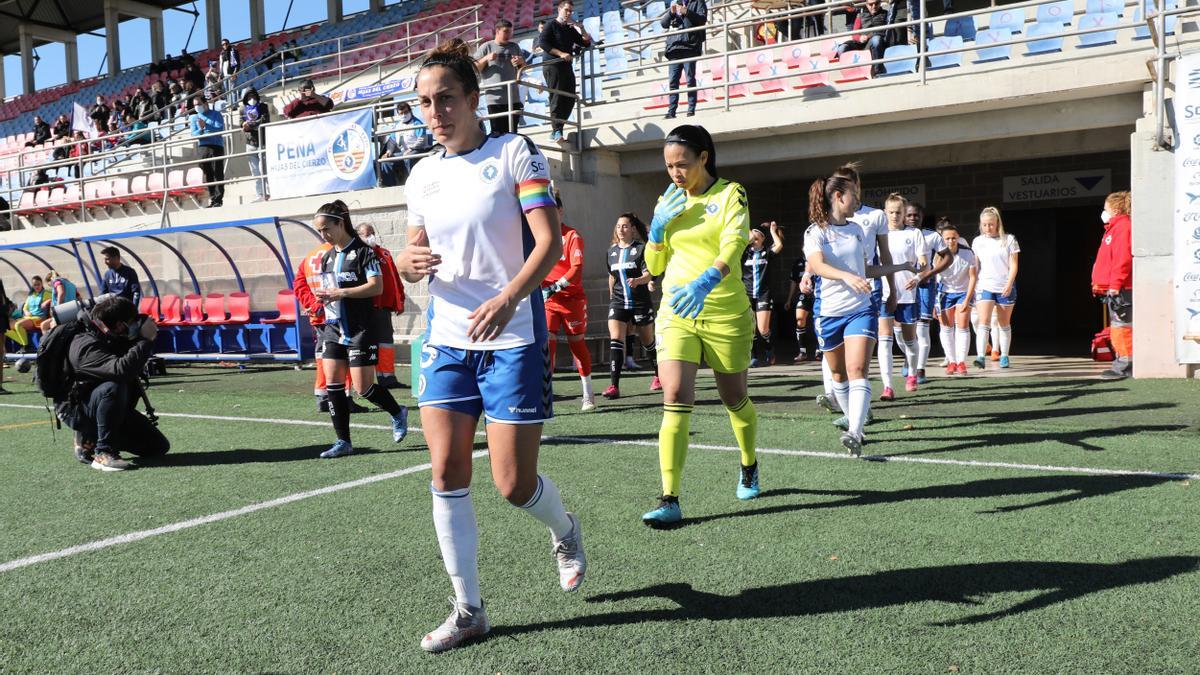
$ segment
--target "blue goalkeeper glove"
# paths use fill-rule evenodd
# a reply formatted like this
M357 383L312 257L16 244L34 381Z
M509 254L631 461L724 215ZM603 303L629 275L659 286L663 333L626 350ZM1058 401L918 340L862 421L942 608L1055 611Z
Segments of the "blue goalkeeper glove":
M682 318L695 319L703 310L706 297L720 282L723 276L717 268L710 267L696 279L682 287L676 286L670 289L671 296L670 305L674 314Z
M687 191L672 183L661 196L655 208L649 232L649 243L662 244L665 240L665 229L668 223L681 214L685 209L687 197Z

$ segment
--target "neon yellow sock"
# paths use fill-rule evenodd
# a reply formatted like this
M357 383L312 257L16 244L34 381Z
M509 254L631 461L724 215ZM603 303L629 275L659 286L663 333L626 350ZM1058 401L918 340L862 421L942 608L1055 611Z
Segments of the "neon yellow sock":
M727 408L735 437L741 453L741 465L750 466L756 463L756 452L757 414L754 406L748 396L733 406Z
M28 334L24 327L20 326L14 326L3 334L8 337L9 337L22 346L29 346L29 339Z
M694 405L666 403L659 435L659 449L660 469L662 476L663 494L678 497L680 493L681 476L687 452L690 416Z

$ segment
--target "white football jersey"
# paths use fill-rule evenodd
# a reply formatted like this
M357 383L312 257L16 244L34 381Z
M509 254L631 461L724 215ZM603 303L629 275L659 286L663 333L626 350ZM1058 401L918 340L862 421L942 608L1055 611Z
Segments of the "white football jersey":
M921 256L928 257L925 241L921 231L914 227L888 231L888 244L893 263L910 263L917 262ZM897 287L897 304L910 304L916 302L916 289L905 289L906 284L916 276L912 271L900 271L893 274ZM885 300L890 297L890 290L887 278L883 276L882 280Z
M978 262L972 250L965 246L960 245L949 266L938 275L938 280L941 285L941 291L947 293L963 293L967 292L970 280L969 273L972 268L978 271Z
M888 230L886 213L880 209L863 204L848 220L858 225L863 231L865 238L868 242L871 253L870 260L874 260L877 246L877 237L887 235Z
M1010 267L1010 254L1020 253L1020 248L1014 236L1009 233L1001 237L994 238L982 235L973 240L971 246L979 263L979 275L977 291L986 291L996 293L1002 292L1007 283Z
M803 249L806 257L810 258L814 254L820 252L825 263L835 268L864 277L867 260L875 254L875 242L866 238L860 225L851 222L844 225L830 225L824 228L813 226L806 230ZM857 293L845 281L823 278L817 289L820 306L820 315L834 317L851 315L871 307L871 293Z
M524 214L537 207L556 207L549 190L548 161L530 140L517 134L488 135L480 147L460 155L449 155L443 150L417 162L406 184L409 227L425 228L432 252L443 258L435 276L429 278L430 299L426 343L462 349L495 350L527 345L546 339L545 315L540 290L535 290L529 297L521 299L511 321L494 341L472 343L468 337L469 315L485 301L497 295L518 273L535 244Z

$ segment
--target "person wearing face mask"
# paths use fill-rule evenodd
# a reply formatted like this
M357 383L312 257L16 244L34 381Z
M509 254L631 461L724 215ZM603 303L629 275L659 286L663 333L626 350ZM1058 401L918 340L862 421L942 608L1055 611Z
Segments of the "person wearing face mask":
M270 121L270 107L260 101L258 91L253 87L249 87L245 92L242 99L241 116L241 127L245 134L247 152L254 153L247 156L250 170L255 179L256 202L270 199L266 181L263 177L263 155L260 149L262 144L262 135L261 126Z
M226 128L221 114L211 109L204 97L196 94L193 98L196 112L189 117L189 126L191 134L198 142L198 155L205 182L208 186L209 198L209 208L216 208L222 205L224 190L224 161L225 149L224 138L220 133Z
M379 238L373 225L364 222L356 228L359 236L375 253L378 259L384 287L383 293L375 297L376 318L375 332L378 342L378 357L376 365L376 380L379 385L389 389L399 388L400 384L395 374L395 357L394 330L392 324L392 315L403 313L405 300L404 288L394 259L390 251L381 245Z
M90 313L80 312L70 329L75 333L67 348L69 393L55 404L56 417L75 432L77 460L101 471L116 472L133 468L133 464L121 457L122 451L142 457L161 457L170 450L170 442L149 419L134 408L142 390L139 378L152 354L157 327L153 321L137 314L135 305L126 297L110 296L97 303Z
M432 148L432 138L427 127L421 119L414 114L409 103L401 102L396 106L395 115L400 124L399 128L385 138L382 159L425 152ZM408 176L420 157L410 157L402 159L379 162L380 170L380 187L387 187L405 184Z
M1110 369L1100 374L1102 380L1119 380L1132 376L1132 264L1130 202L1130 192L1115 192L1108 196L1100 218L1106 228L1097 253L1092 274L1092 293L1101 298L1108 310L1111 342L1116 356Z

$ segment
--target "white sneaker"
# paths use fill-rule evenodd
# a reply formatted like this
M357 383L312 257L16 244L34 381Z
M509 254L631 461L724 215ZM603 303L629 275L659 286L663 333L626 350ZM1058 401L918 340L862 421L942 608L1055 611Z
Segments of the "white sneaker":
M448 618L436 629L424 636L421 642L421 648L430 653L436 653L455 648L466 642L483 637L491 631L484 606L476 608L456 601L452 596L449 601L454 608Z
M589 412L595 410L596 406L594 396L585 398L584 397L581 407L581 412Z
M558 565L561 588L567 592L575 592L583 582L586 566L586 562L582 542L582 535L578 519L573 513L567 513L573 525L571 532L560 540L555 539L552 534L552 550Z

